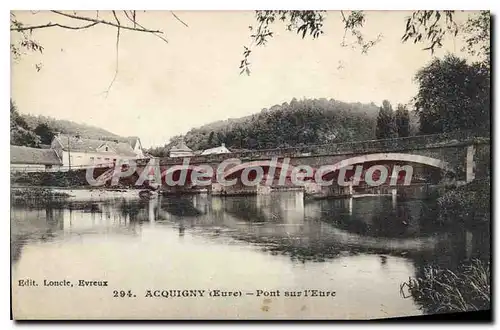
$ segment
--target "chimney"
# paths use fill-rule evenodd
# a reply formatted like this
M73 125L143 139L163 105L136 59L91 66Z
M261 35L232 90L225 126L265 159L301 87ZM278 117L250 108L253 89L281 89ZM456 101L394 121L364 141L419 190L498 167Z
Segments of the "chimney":
M222 143L221 146L224 147L225 147L225 143Z

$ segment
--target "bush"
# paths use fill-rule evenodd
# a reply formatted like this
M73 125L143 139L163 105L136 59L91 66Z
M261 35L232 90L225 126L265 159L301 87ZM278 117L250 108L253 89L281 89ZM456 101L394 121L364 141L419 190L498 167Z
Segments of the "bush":
M449 222L457 220L466 224L481 222L488 222L490 218L490 181L473 182L447 191L442 196L438 198L438 204L440 212L440 217L442 221Z

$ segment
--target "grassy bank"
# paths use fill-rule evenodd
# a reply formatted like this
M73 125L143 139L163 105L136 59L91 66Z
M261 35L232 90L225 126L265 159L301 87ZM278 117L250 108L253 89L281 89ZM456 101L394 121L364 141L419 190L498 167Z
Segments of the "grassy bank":
M457 267L452 269L444 268L434 265L425 267L419 275L411 278L401 285L401 294L406 297L412 297L428 313L438 313L485 310L491 308L490 283L490 264L489 255L478 255L478 259L465 261ZM437 200L439 216L440 221L451 226L459 226L469 230L479 230L479 228L488 228L491 220L491 184L489 179L474 181L462 186L448 188Z
M402 296L406 298L413 297L417 303L424 307L428 313L438 313L485 310L491 308L490 277L490 263L476 259L466 264L464 264L454 271L436 266L429 266L425 268L422 276L417 278L411 278L402 284L400 290Z
M68 194L63 192L54 191L50 189L46 188L36 187L32 187L28 189L24 189L12 188L11 191L11 200L14 201L25 200L23 201L34 200L62 200L72 196Z
M22 173L11 173L11 185L15 184L22 186L41 186L64 187L70 187L89 186L85 176L86 172L85 170L74 170L76 171L60 172L44 172Z
M29 173L17 172L11 173L10 177L11 181L11 185L29 187L37 186L42 187L78 188L95 188L88 183L87 176L87 169L76 169L76 170L60 172L33 172ZM119 189L130 188L143 188L143 186L134 186L138 176L135 174L130 177L120 178L118 184L110 187L109 182L104 187ZM94 179L109 169L107 168L96 168L94 171Z

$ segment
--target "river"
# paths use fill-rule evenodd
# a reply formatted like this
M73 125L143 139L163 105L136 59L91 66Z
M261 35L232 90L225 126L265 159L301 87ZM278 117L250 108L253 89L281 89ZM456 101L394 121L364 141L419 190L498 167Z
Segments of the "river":
M340 200L304 201L302 192L280 192L261 196L224 198L201 195L178 197L162 197L148 201L132 198L119 198L84 200L70 199L63 203L32 206L15 204L11 206L11 240L13 311L15 316L33 318L106 319L110 318L189 319L271 319L352 319L380 318L426 314L425 306L401 295L399 286L410 277L418 275L426 265L434 264L452 268L462 261L489 252L489 234L440 224L437 220L435 200L396 200L389 196L368 197ZM174 289L205 290L205 297L161 298L161 292ZM243 293L241 297L207 297L209 289ZM108 287L80 287L76 284L81 280L108 281ZM75 287L46 287L44 281L70 281ZM20 279L34 279L40 286L18 286ZM327 296L304 297L305 291L318 289ZM285 292L301 292L301 297L285 297ZM148 297L148 290L158 290L160 297Z

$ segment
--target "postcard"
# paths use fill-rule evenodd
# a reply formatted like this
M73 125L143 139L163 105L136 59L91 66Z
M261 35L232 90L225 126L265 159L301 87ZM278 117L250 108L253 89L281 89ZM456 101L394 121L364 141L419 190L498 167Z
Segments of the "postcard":
M11 311L13 320L366 320L490 310L491 210L490 11L385 11L263 10L249 11L46 10L10 12L11 47L10 166Z

